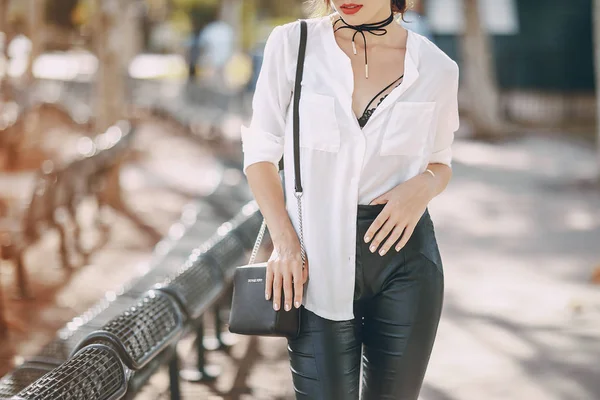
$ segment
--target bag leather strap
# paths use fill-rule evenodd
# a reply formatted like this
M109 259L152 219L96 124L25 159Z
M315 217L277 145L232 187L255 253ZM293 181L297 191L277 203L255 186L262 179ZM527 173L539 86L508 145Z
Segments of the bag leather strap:
M301 202L303 191L301 182L300 163L300 154L299 137L300 129L299 106L301 90L301 83L303 75L307 38L307 24L305 20L299 20L300 24L300 37L299 48L296 71L295 84L293 94L293 135L295 183L295 195L298 205L299 231L299 237L301 248L301 253L303 264L306 264L306 257L303 234L302 202ZM262 223L249 260L249 265L253 265L266 229L266 222L263 217ZM283 158L279 164L281 169L283 169Z
M299 135L300 129L299 106L301 91L301 83L303 75L306 45L307 39L307 24L305 20L300 20L300 28L301 32L296 71L295 83L293 101L293 130L294 152L295 187L296 193L302 193L303 189L302 189L300 169L300 164Z

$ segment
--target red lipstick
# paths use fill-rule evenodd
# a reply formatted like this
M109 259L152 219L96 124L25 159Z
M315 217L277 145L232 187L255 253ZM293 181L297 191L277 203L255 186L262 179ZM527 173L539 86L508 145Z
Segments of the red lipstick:
M340 6L340 11L341 11L345 14L350 15L355 14L364 6L352 3L345 3Z

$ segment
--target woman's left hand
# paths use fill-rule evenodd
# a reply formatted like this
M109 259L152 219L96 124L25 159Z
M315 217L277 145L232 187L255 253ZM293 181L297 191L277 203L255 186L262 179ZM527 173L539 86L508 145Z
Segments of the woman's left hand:
M367 243L371 242L370 249L373 253L379 249L379 254L383 256L391 249L401 236L401 240L394 246L397 252L407 243L431 199L435 196L435 178L428 173L418 175L390 190L372 201L369 205L382 204L386 205L371 225L365 234L364 241ZM381 248L378 247L384 242Z

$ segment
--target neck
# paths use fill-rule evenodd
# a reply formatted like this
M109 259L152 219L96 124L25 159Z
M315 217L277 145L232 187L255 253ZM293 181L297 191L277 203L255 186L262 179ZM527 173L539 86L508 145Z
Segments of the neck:
M383 8L370 19L362 22L362 24L368 24L377 23L385 20L389 17L392 12L390 8Z

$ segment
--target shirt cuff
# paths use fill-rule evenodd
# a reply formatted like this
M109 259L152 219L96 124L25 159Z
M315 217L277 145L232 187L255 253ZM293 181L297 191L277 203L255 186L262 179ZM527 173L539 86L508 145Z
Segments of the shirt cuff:
M245 175L248 166L260 162L271 162L279 169L279 162L283 154L283 138L265 131L249 128L242 126L241 131L242 147L244 155L244 162L243 171Z
M429 163L435 163L444 164L450 167L451 167L452 157L452 151L451 147L448 147L440 151L432 153L432 154L429 160Z

